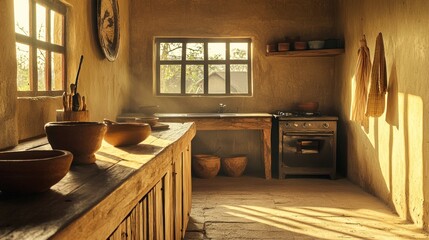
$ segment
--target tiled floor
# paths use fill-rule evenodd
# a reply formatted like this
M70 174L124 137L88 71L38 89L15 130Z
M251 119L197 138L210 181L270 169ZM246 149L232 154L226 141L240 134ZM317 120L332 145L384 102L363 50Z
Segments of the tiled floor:
M203 179L193 178L193 206L187 232L186 239L272 239L416 239L429 239L429 235L416 227L400 218L386 206L376 198L368 194L345 179L332 180L324 179L305 178L280 180L267 180L260 178L245 176L237 178L219 176L213 179Z

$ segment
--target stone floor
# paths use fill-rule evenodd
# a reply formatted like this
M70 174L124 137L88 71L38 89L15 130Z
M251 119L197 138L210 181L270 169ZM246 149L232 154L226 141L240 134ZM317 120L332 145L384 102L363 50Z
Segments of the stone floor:
M301 178L291 178L284 180L267 180L260 178L245 176L237 178L219 176L213 179L193 179L193 205L191 217L185 239L217 239L221 240L232 239L371 239L429 239L429 235L411 224L401 219L384 204L345 179L331 180L327 179Z

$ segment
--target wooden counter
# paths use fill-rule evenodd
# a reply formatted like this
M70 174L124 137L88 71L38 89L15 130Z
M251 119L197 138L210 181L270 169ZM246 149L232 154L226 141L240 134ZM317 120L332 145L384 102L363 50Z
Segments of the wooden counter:
M174 122L195 122L198 130L260 130L261 132L262 149L265 178L267 179L271 179L271 139L272 115L265 113L243 113L233 114L235 113L205 114L192 113L190 114L157 114L161 121Z
M0 239L120 239L125 236L131 239L183 239L189 218L191 203L191 140L195 136L196 128L194 123L172 123L169 130L155 132L147 139L138 145L126 147L116 148L104 142L101 148L96 154L97 160L95 164L89 165L73 165L65 178L52 187L50 191L40 194L24 196L0 193ZM38 149L51 149L45 138L21 145L12 150L22 150L30 147Z

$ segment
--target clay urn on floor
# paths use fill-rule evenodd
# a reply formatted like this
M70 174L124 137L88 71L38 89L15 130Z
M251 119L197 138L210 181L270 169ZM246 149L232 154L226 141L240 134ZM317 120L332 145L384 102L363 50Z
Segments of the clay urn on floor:
M0 152L0 189L2 192L23 194L36 193L47 191L52 186L59 182L68 172L72 162L73 156L70 152L61 150L32 150L28 151Z
M90 164L95 162L96 160L94 153L101 147L102 141L107 128L105 124L101 122L50 122L45 125L45 131L50 144L53 149L60 149L69 151L74 155L73 163L80 164Z
M228 176L234 177L238 177L242 175L244 172L247 165L248 160L246 156L231 156L233 157L228 157L222 158L221 163L222 171Z
M202 178L211 178L215 177L218 173L220 169L220 157L214 155L198 154L199 155L194 155L192 159L192 169L194 173L197 177Z

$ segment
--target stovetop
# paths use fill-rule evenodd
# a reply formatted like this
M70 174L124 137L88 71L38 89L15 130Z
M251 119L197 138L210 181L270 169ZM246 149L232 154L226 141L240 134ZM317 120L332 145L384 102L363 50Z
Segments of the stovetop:
M286 111L278 111L272 115L279 120L293 120L297 121L301 120L306 121L312 120L327 121L337 121L339 117L333 116L325 115L319 112L306 112Z

